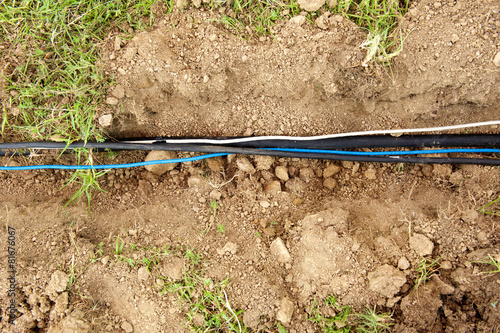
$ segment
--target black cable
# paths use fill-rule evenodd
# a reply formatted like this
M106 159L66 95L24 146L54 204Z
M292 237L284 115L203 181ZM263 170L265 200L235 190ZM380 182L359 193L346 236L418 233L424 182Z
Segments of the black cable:
M295 158L324 159L363 162L392 163L411 163L434 164L467 164L490 165L500 165L500 159L478 158L454 158L393 156L360 156L333 154L313 153L291 152L269 150L252 148L229 147L225 146L215 145L170 144L160 143L153 144L117 143L107 142L103 143L91 142L84 143L78 142L68 146L69 150L82 147L103 149L111 147L115 147L111 149L142 150L186 151L205 153L223 153L253 155L264 155ZM61 143L49 142L45 142L42 147L50 149L61 149ZM41 148L40 143L28 143L34 148ZM18 146L19 143L12 143L11 145ZM63 143L63 147L67 146Z

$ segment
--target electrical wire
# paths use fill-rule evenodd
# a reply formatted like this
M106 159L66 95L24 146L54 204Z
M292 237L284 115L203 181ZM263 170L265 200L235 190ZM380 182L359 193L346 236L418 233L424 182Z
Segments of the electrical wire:
M247 148L258 148L267 147L278 148L327 149L337 150L342 149L367 148L408 148L441 147L500 147L500 134L487 134L453 135L447 134L445 135L423 135L394 137L389 135L383 136L368 136L326 139L310 141L264 140L232 144L224 146ZM27 149L62 149L67 151L79 148L89 148L119 150L160 150L185 151L214 152L215 147L222 147L222 145L203 145L203 147L213 147L213 150L195 150L202 145L198 144L164 143L160 142L150 143L144 140L131 143L126 141L110 142L85 142L81 141L68 144L61 142L24 142L0 143L0 156L15 154L14 149L22 149L23 152L17 154L26 154Z
M417 154L434 154L438 152L461 153L481 152L496 153L500 153L500 149L451 149L408 151L384 152L371 152L337 151L298 149L263 148L263 149L225 147L216 147L220 150L226 150L226 152L222 152L186 158L138 162L134 163L102 165L43 165L21 166L10 167L6 166L0 166L0 170L9 171L20 170L53 169L84 170L99 169L106 169L127 168L158 164L180 163L187 162L196 161L208 158L227 155L231 153L236 153L254 155L265 155L317 159L342 160L365 162L394 163L419 163L442 164L469 164L492 165L500 165L500 159L477 158L406 157L400 155Z
M305 141L350 137L372 135L395 135L407 133L418 133L442 131L478 127L496 125L500 125L500 120L490 121L464 124L436 127L408 129L381 130L354 132L341 133L325 135L304 137L284 136L262 136L227 139L162 139L161 141L165 143L208 144L214 144L218 145L239 143L246 142L266 140L280 140ZM138 140L131 140L127 143L145 143L144 141ZM148 143L152 143L156 140L149 140Z
M456 153L500 153L500 149L466 149L468 148L461 149L437 149L423 150L401 151L387 151L365 152L354 151L332 150L321 150L303 149L271 148L264 148L267 150L281 151L296 152L312 153L335 154L345 155L360 156L391 156L412 155L433 154Z

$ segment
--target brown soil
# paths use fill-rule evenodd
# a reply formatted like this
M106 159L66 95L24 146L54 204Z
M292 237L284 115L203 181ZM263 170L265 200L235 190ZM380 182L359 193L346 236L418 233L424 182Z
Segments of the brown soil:
M219 281L231 277L232 284L226 289L232 308L244 310L244 323L253 331L273 331L283 298L292 301L294 309L288 332L317 332L318 328L306 320L312 301L334 294L342 305L350 305L360 312L366 306L393 313L395 332L498 332L500 328L500 275L479 274L489 266L471 263L488 255L500 255L498 217L478 214L478 208L499 196L500 169L480 166L407 165L402 168L387 164L343 163L282 158L231 156L199 162L185 163L159 177L142 168L109 171L100 183L106 192L95 194L89 213L85 204L63 207L76 189L74 185L59 191L68 175L64 171L0 172L1 222L17 229L17 298L20 314L15 325L8 324L5 310L8 303L6 277L1 280L2 331L73 332L188 332L175 295L160 294L160 276L175 280L186 259L175 255L163 258L146 276L141 262L146 250L131 250L128 246L189 247L203 254L207 276ZM112 123L104 129L114 137L168 136L314 135L348 131L443 125L499 119L500 70L491 61L500 48L500 7L496 1L416 1L400 23L404 34L409 33L404 50L390 69L362 67L365 52L358 49L366 34L350 22L333 16L322 29L307 23L300 26L285 21L275 26L273 36L246 41L232 35L211 20L215 14L199 9L188 9L158 20L159 24L117 48L113 34L106 43L104 67L116 82L98 116L112 115ZM421 256L442 260L438 275L418 289L413 288ZM126 243L125 255L139 263L133 267L113 255L117 235ZM111 162L115 163L143 160L146 153L122 153ZM220 206L213 220L209 205L215 199ZM98 163L111 163L108 155L95 155ZM281 238L290 257L275 247ZM65 289L73 266L76 281ZM48 156L33 163L52 163L56 159ZM473 130L498 133L497 127ZM7 239L6 229L2 228L1 239ZM96 252L103 241L103 256ZM217 232L218 225L224 226L225 233ZM91 255L100 259L90 263Z

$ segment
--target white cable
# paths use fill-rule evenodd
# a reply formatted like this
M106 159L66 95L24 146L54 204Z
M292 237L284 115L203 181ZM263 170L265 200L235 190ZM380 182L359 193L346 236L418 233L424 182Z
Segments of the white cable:
M427 132L444 131L458 129L496 125L500 125L500 120L456 125L437 127L424 128L408 129L378 130L359 132L355 132L341 133L325 135L305 137L283 136L265 136L249 137L230 139L177 139L133 141L123 141L126 143L150 143L157 142L166 143L205 144L229 144L247 142L266 140L279 140L302 141L310 141L335 138L368 135L379 135L412 133L421 132Z

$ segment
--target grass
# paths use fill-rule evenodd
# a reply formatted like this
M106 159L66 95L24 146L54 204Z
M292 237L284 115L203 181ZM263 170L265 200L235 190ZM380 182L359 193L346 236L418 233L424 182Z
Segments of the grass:
M165 281L162 287L161 295L168 293L177 295L180 308L184 311L188 324L193 332L248 332L245 326L239 318L243 311L234 311L229 302L225 289L229 284L229 279L219 282L214 281L210 278L205 277L202 270L202 264L201 255L197 253L193 250L187 249L184 255L190 262L188 268L184 267L184 271L183 278L178 281L170 281L166 278L160 277Z
M346 333L353 332L354 328L357 332L364 333L378 333L388 331L392 325L392 317L390 313L377 313L376 308L366 307L364 313L354 313L350 306L338 306L336 297L330 295L319 304L315 299L313 302L307 319L317 325L322 332L327 333ZM324 309L325 307L334 312L333 316L324 315Z
M9 47L1 53L5 56L15 56L16 63L10 66L4 73L10 95L7 106L12 112L8 114L4 105L1 129L2 137L12 137L18 140L43 140L60 141L68 143L78 140L103 140L105 135L96 127L95 118L96 113L102 106L107 87L113 82L112 78L105 76L97 64L101 59L101 49L110 27L118 27L127 35L127 26L138 31L151 24L153 18L151 8L157 0L118 0L114 1L100 0L15 0L11 1L0 1L0 41ZM69 202L80 198L84 193L90 203L92 190L99 189L96 180L104 174L91 171L76 171L67 183L77 182L81 187ZM85 163L91 164L91 160L87 158Z
M439 262L441 257L434 260L427 258L423 258L420 262L416 270L417 274L417 278L416 278L414 287L417 291L420 286L424 286L426 282L430 279L430 277L438 271L440 267Z
M500 273L500 261L499 259L494 257L490 254L488 254L487 257L477 261L473 261L472 263L476 263L490 265L494 267L494 269L490 271L481 272L481 274L493 274Z
M372 308L367 307L364 313L355 315L358 317L359 323L357 327L357 331L361 333L379 333L389 331L392 324L392 318L390 313L376 314L376 307Z
M337 300L334 296L331 295L323 300L325 306L332 308L336 313L333 317L324 315L321 312L318 303L314 299L309 315L308 320L314 323L325 333L346 333L351 332L352 326L347 323L347 321L351 315L352 309L348 306L339 306L336 304Z
M109 30L113 28L121 30L123 39L131 38L138 31L152 25L154 18L151 7L159 0L20 0L0 1L0 42L8 46L1 54L16 59L4 72L10 94L3 108L3 116L0 132L3 138L21 140L46 140L70 143L79 140L86 141L91 140L104 141L105 135L96 125L96 114L103 106L107 88L113 83L113 78L106 76L97 64L102 60L101 50ZM401 51L404 37L393 32L398 20L407 10L409 0L403 2L391 0L339 0L335 8L329 8L326 4L317 13L308 13L309 22L326 10L343 15L368 31L367 39L361 46L368 51L364 64L376 61L386 64ZM249 37L271 35L273 25L280 20L288 20L302 11L295 0L284 1L278 0L234 0L229 3L214 0L207 5L215 10L224 5L228 9L218 21L236 34ZM100 189L96 180L105 173L90 171L76 171L67 183L78 183L81 187L68 202L77 201L84 194L90 204L92 191ZM164 0L167 15L173 8L173 0ZM92 164L92 160L87 157L85 163Z
M488 203L482 207L479 211L482 213L487 215L500 216L499 208L498 206L500 201L500 197L498 197L498 198Z

